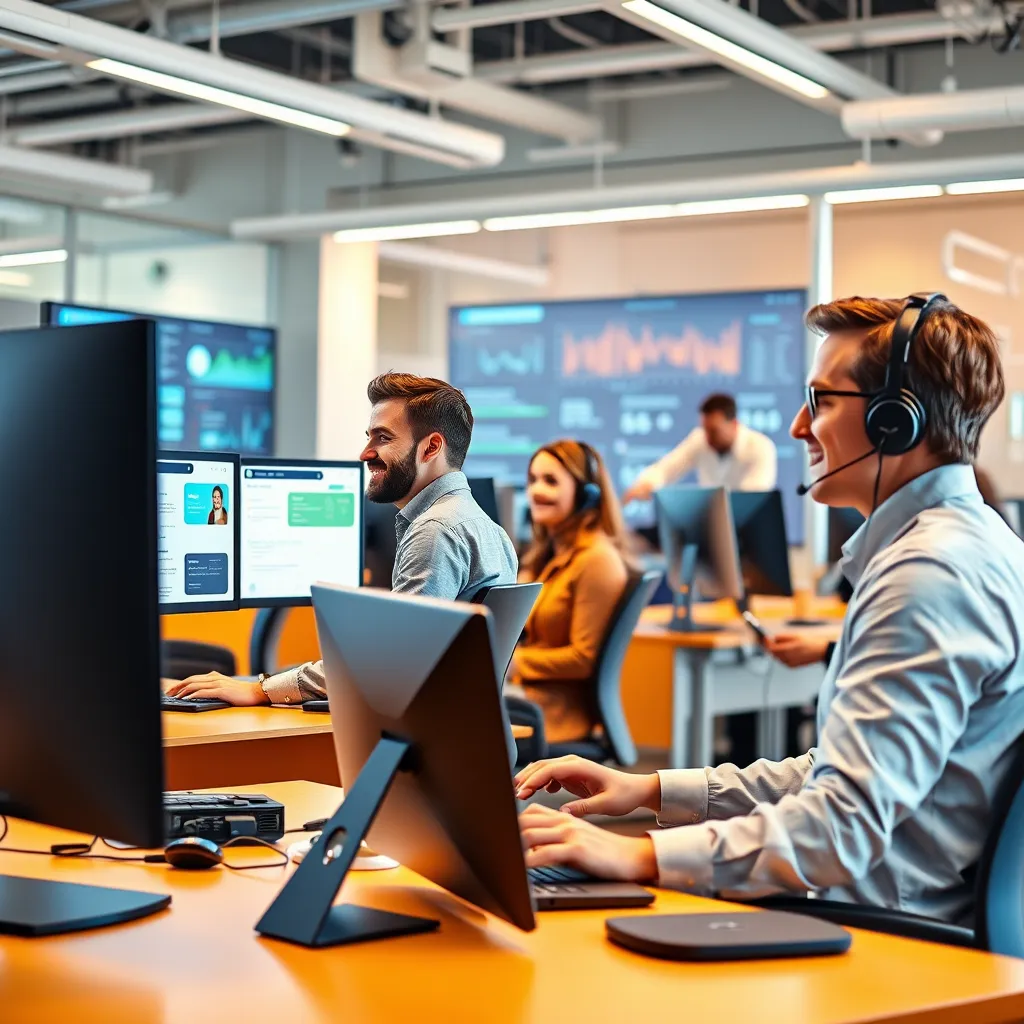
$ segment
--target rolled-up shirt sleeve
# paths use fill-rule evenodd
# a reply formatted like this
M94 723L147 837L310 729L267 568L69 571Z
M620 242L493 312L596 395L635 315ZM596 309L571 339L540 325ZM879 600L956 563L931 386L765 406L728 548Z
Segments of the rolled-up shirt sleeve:
M272 704L298 704L307 700L326 699L325 679L322 660L304 664L269 677L264 681L263 688Z
M802 786L773 801L761 785L728 787L729 798L739 810L748 799L752 805L744 816L653 833L661 885L736 898L755 898L782 891L810 891L845 885L864 877L886 854L895 828L916 811L934 787L965 728L968 714L988 676L1007 662L1007 642L988 613L988 606L954 568L920 552L910 552L867 584L849 626L846 656L836 679L836 692ZM715 802L714 788L709 779L708 819Z

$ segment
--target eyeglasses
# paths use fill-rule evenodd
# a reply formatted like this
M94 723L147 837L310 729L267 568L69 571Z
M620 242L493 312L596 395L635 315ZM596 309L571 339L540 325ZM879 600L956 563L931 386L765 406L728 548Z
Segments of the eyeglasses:
M847 397L874 398L876 393L872 392L841 390L822 389L812 385L805 385L805 403L812 419L817 416L819 399L826 397Z

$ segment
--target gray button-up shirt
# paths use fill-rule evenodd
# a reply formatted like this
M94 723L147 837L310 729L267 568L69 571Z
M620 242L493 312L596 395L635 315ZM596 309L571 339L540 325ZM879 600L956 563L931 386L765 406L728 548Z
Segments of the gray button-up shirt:
M512 543L503 529L492 521L474 500L466 476L461 472L451 472L435 480L416 495L396 516L397 548L392 581L392 591L450 600L470 600L483 587L516 583L518 563ZM273 703L295 703L326 697L323 664L319 660L276 675L265 681L264 688Z
M969 878L987 836L994 796L1009 767L1014 743L1024 731L1024 544L980 497L971 466L946 465L920 476L888 499L844 548L844 572L854 588L839 642L820 692L818 711L819 745L807 754L784 762L662 772L662 823L695 825L652 832L662 884L701 893L750 898L781 892L816 891L829 898L883 906L960 923L972 921L973 895Z

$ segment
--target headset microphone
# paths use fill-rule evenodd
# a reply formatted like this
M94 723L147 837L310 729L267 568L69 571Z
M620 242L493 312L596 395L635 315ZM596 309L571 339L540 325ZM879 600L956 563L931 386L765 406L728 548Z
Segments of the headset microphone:
M879 452L880 448L876 446L863 455L825 474L811 483L808 484L800 483L796 489L797 495L802 497L809 493L812 489L825 480L861 462Z

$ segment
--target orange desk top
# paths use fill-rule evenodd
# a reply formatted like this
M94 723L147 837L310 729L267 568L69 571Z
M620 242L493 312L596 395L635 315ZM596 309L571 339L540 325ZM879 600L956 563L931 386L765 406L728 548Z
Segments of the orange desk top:
M439 933L316 951L256 937L251 928L278 890L284 870L186 872L166 867L0 854L0 866L8 873L172 893L173 905L160 915L113 928L42 940L0 938L0 1005L4 1021L44 1024L178 1024L223 1018L243 1022L424 1022L428 1024L575 1024L579 1022L817 1024L894 1021L918 1024L1013 1021L1024 1018L1024 962L855 930L850 953L833 958L706 965L656 962L613 946L603 937L606 911L541 913L537 930L525 934L460 902L406 870L355 873L342 889L346 900L442 919ZM332 813L341 791L308 783L283 783L255 788L285 802L289 824ZM62 833L14 820L7 843L36 848L54 842ZM659 893L654 912L700 912L722 907L712 901L666 892ZM261 850L236 850L229 855L249 863L267 856Z
M281 738L332 733L331 720L329 714L311 714L296 708L264 707L234 708L198 713L163 712L164 745L170 747ZM513 726L513 735L517 738L525 738L533 734L531 728L523 726Z
M634 632L634 638L661 642L674 647L711 650L740 648L757 642L757 637L738 615L735 604L731 600L698 605L693 610L696 624L722 627L712 631L686 633L667 629L672 617L672 606L653 606L645 609ZM751 611L758 616L767 630L773 633L786 631L820 635L829 640L838 640L845 607L838 599L816 598L797 601L785 598L754 598L750 599ZM787 626L785 619L796 617L822 619L824 624L808 627Z

